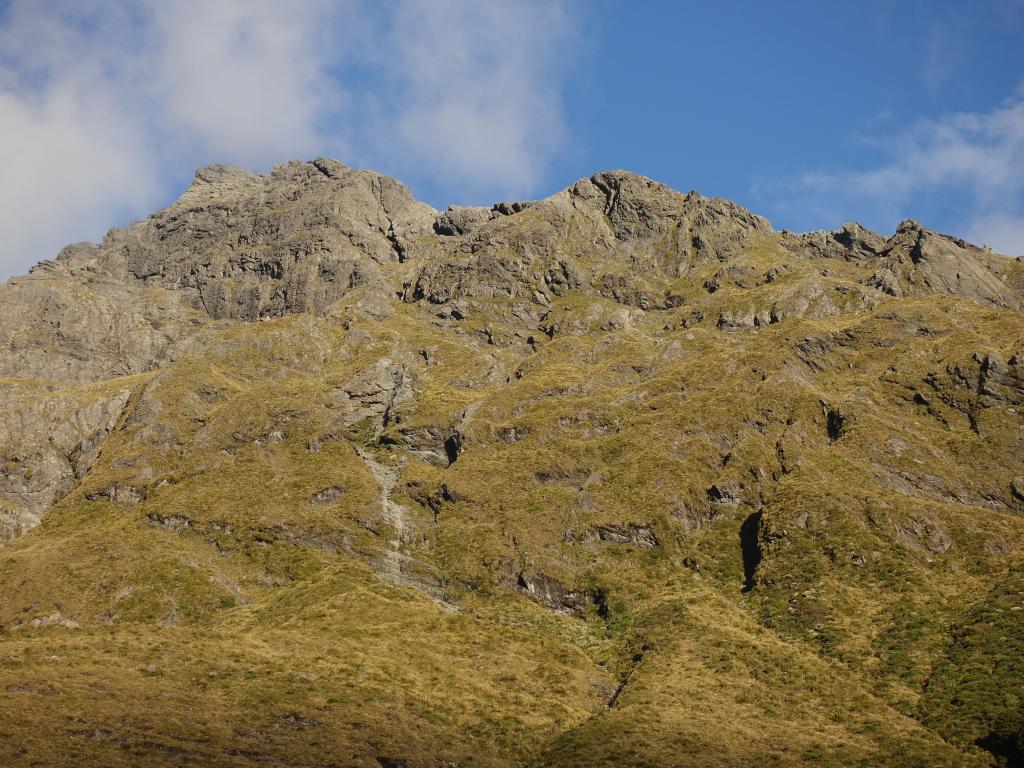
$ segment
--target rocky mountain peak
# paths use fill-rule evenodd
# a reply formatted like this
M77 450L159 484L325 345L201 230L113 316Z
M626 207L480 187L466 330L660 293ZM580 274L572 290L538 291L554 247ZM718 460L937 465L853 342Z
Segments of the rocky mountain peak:
M28 372L80 370L83 376L151 368L207 319L253 321L297 312L323 314L342 298L359 288L363 308L380 315L397 295L411 302L445 303L499 296L525 300L535 315L544 314L552 296L576 289L645 310L675 306L681 295L671 285L709 264L729 264L756 250L860 264L866 273L855 281L893 296L938 292L1001 306L1020 305L1019 279L1010 261L956 239L938 235L908 220L888 240L852 222L834 232L776 233L767 220L727 200L681 193L650 179L622 170L598 172L541 201L498 202L489 207L453 206L441 214L414 199L408 188L391 178L321 157L310 162L290 161L265 174L253 174L227 164L197 169L192 185L173 204L144 220L110 232L101 243L68 245L57 257L4 287L8 303L25 309L24 327L40 327L40 307L63 312L79 305L63 298L70 290L87 297L78 317L94 312L110 330L97 337L90 322L75 321L83 336L64 330L44 347L15 341L17 366ZM746 318L807 311L803 303L820 289L808 282L797 295L772 308L744 310ZM99 338L109 339L110 363L104 354L80 355L80 345L94 346ZM155 307L141 289L161 291L161 302Z
M198 187L205 185L226 185L248 181L253 179L255 175L236 166L229 164L216 163L198 168L195 172L192 185Z
M93 243L77 243L0 290L0 690L16 705L0 708L0 765L160 765L579 766L648 765L989 766L1017 749L1024 649L1024 264L907 221L889 238L850 222L831 232L776 232L767 220L728 200L679 191L624 170L594 173L545 198L432 210L395 179L322 158L252 174L224 164L202 168L178 201Z

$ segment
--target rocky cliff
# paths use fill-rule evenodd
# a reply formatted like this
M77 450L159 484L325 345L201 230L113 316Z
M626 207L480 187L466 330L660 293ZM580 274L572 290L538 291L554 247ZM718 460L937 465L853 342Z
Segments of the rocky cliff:
M737 205L618 171L595 174L545 199L433 211L391 178L319 158L256 176L228 166L205 167L175 204L94 244L77 244L0 287L0 383L5 399L0 438L0 679L11 705L0 710L0 755L13 765L937 765L1016 765L1024 751L1024 593L1024 263L905 221L888 239L851 223L834 232L784 233Z

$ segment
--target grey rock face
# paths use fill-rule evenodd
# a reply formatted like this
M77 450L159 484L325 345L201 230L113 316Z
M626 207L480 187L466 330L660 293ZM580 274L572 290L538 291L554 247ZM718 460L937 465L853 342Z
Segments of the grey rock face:
M456 306L447 314L456 319L464 312L455 305L465 299L517 298L525 302L520 313L532 330L551 297L581 289L645 311L674 307L680 301L667 286L699 264L726 262L740 249L761 243L780 243L796 253L874 266L864 285L895 297L940 292L1000 306L1021 306L1011 261L906 221L888 241L854 223L832 233L776 234L765 220L728 201L682 193L622 170L599 173L539 202L499 203L491 208L454 206L439 216L395 180L320 158L308 163L294 161L259 176L223 164L201 168L180 200L146 220L109 233L102 243L70 245L55 259L0 287L6 317L0 325L0 376L89 382L151 370L176 358L192 338L218 320L255 320L295 312L322 313L358 287L356 307L379 320L387 317L397 288L381 269L397 262L412 261L413 275L402 292L406 300ZM830 314L829 299L807 298L807 289L778 306L752 307L749 315L723 318L723 327L751 327L790 314ZM760 278L731 275L727 265L709 286L762 284Z
M767 221L730 202L693 193L683 195L663 185L623 171L599 173L533 205L498 204L489 215L478 209L452 209L439 219L437 230L448 234L421 269L406 295L407 300L445 303L468 296L521 298L543 305L546 296L563 294L566 290L583 289L644 310L675 306L671 296L648 289L643 278L653 276L667 281L687 274L694 264L725 260L758 238L775 235ZM585 272L578 264L585 259L594 265Z
M765 310L756 311L752 309L746 310L732 310L720 313L717 324L720 329L731 330L766 326L772 322L771 314Z
M173 205L144 221L110 232L100 245L62 254L61 265L75 275L95 268L120 279L181 291L188 303L213 318L252 320L295 312L318 313L358 285L379 279L375 265L400 261L413 236L430 231L436 212L413 199L407 188L396 181L372 172L354 170L332 160L318 159L310 163L292 162L275 168L269 175L255 175L227 166L211 166L198 170L191 186Z
M1024 365L1017 354L1008 362L994 355L985 355L981 360L978 381L978 393L983 399L1016 406L1024 405Z
M876 288L886 294L898 298L904 295L897 276L893 271L884 266L873 273L866 283L869 285Z
M95 381L143 372L175 358L183 340L207 322L170 293L158 290L143 291L101 275L72 276L57 262L46 262L26 277L15 278L0 286L0 303L4 315L0 323L0 376L25 379L41 379L59 381Z
M492 218L491 211L482 207L469 207L453 205L437 219L434 225L434 231L441 235L454 236L467 234L477 229Z
M1024 273L1018 263L906 221L888 241L854 223L830 233L778 234L766 220L729 201L678 192L632 173L609 170L584 179L541 201L500 202L489 208L453 206L440 215L393 179L320 158L277 166L270 174L252 174L224 164L202 168L178 201L147 219L109 232L101 243L69 245L55 258L0 286L0 377L6 403L0 421L0 541L37 523L51 504L74 487L88 470L138 382L110 385L102 391L84 386L159 369L238 324L295 313L324 314L334 310L346 331L354 316L385 322L407 302L433 314L438 324L471 336L471 344L534 347L542 335L639 328L649 313L679 307L685 299L674 288L699 270L707 302L742 293L744 298L727 306L694 306L683 325L707 321L725 330L755 333L790 316L822 318L896 297L946 294L992 306L1024 306ZM416 396L415 360L394 356L380 359L337 390L348 429L365 420L378 433L387 426L398 406ZM442 467L455 460L448 446L457 425L441 421L400 428L409 450ZM987 365L984 397L1020 401L1019 360ZM623 306L582 315L554 301L576 291ZM143 392L132 419L165 443L153 407ZM823 260L821 274L795 275L785 255ZM769 254L777 263L739 266L732 260L743 251ZM109 498L130 501L137 489L111 488ZM508 373L496 369L466 373L478 381ZM834 281L838 268L857 275Z
M648 548L658 546L659 542L655 533L651 526L637 523L630 523L626 526L611 524L596 525L594 529L594 536L601 542L620 544L630 544L636 546Z
M1024 502L1024 477L1020 476L1013 478L1010 485L1012 495L1019 501Z
M885 254L891 270L902 278L909 294L941 293L958 296L997 306L1020 307L1020 296L1014 296L1005 283L1009 260L992 254L958 239L932 232L911 221L904 221L888 242Z
M1012 261L958 239L925 228L915 221L903 221L889 240L857 224L844 224L842 229L831 232L810 232L796 236L785 234L782 242L791 250L818 258L835 259L879 265L864 283L896 298L939 293L997 306L1021 307L1021 297L1009 284L1012 268Z
M858 262L879 257L886 247L885 239L856 223L843 224L841 229L830 232L817 231L796 236L788 242L794 250L804 250L817 257L824 258L833 258Z
M99 453L105 439L115 427L131 395L131 390L123 390L115 394L75 397L67 395L47 396L27 387L12 384L2 387L6 407L0 415L0 544L37 524L47 509L58 499L70 491L86 475Z
M385 429L393 414L393 409L413 396L406 367L387 358L382 358L364 369L343 386L342 390L351 409L347 418L351 425L367 419L373 423L375 429L379 431Z
M93 381L150 370L173 359L190 336L218 319L254 320L295 312L321 313L357 286L365 286L368 301L385 305L388 290L377 266L401 260L417 234L429 232L437 215L430 207L415 201L405 186L379 174L351 169L331 160L317 159L310 163L292 162L275 168L271 174L257 175L219 164L198 170L190 187L172 206L128 227L112 230L99 245L81 243L65 248L54 260L41 263L31 274L0 286L5 318L0 324L0 376L68 381Z
M589 596L582 592L568 588L556 579L542 572L536 571L522 571L515 576L515 587L520 591L532 597L557 612L571 614L582 614L591 601Z
M908 220L901 223L893 236L887 240L855 223L849 223L834 232L814 232L798 235L784 234L781 242L796 253L814 257L877 265L872 275L863 282L893 297L916 296L938 293L956 296L991 305L1015 308L1022 306L1020 293L1010 286L1012 261L958 239L927 230L915 221Z

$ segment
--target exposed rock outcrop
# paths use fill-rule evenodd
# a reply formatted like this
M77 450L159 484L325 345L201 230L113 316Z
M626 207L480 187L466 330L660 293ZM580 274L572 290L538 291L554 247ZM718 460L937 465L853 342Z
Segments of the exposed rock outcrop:
M685 328L709 315L721 331L756 331L793 317L824 318L872 308L885 298L939 293L993 306L1020 307L1015 262L905 221L888 241L854 223L830 233L776 234L766 220L729 201L680 192L625 171L602 171L540 201L498 203L489 208L454 206L439 215L393 179L320 158L308 163L293 161L261 175L218 164L198 170L190 187L170 207L128 227L112 230L100 244L78 244L0 287L5 316L0 325L0 376L57 382L91 382L148 371L168 364L231 322L248 322L295 313L323 315L344 299L347 312L387 321L399 296L408 304L436 305L439 322L474 327L473 344L535 346L539 337L636 329L647 312L673 310L689 301L680 288L692 273L715 266L713 274L700 280L713 305L690 309ZM409 359L380 358L339 387L349 428L366 421L378 435L393 422L398 407L414 398L416 375ZM7 494L19 511L7 511L10 531L32 523L81 471L59 469L58 453L72 449L66 438L55 451L7 450L22 468L9 474ZM443 421L400 428L407 447L440 466L450 464L461 448L451 443L453 423ZM1015 403L1019 386L1017 368L994 358L982 373L984 395ZM863 270L859 285L827 268L814 275L794 273L785 253L826 263L847 263ZM551 304L573 291L626 306L620 312L603 312L594 304L586 315ZM780 259L768 269L747 264L740 256L751 249L778 253ZM16 479L33 460L43 467L33 483ZM11 425L9 446L26 426ZM81 415L71 415L67 423L83 424Z
M87 473L99 454L105 440L118 423L131 395L130 389L114 393L48 396L15 384L2 386L5 407L0 417L0 544L38 524L46 510L58 499L70 491Z
M624 171L596 173L545 199L432 211L396 181L320 158L255 175L229 166L207 166L174 204L93 244L78 244L0 288L0 687L13 704L0 708L0 763L54 765L229 761L233 765L763 765L983 765L977 745L1017 738L1021 665L1005 649L1022 635L1019 579L1006 577L1024 552L1024 265L906 221L890 239L851 223L832 233L784 234L735 203L676 190ZM978 633L966 661L954 633Z
M403 184L375 173L352 169L332 160L318 159L308 163L293 162L276 167L269 175L253 175L231 166L215 165L198 170L190 188L170 207L141 222L110 232L98 246L82 245L57 257L60 268L78 277L97 271L123 280L182 291L187 302L212 317L251 320L294 312L322 312L354 287L378 279L377 265L401 260L415 235L430 231L436 214L430 207L415 201Z

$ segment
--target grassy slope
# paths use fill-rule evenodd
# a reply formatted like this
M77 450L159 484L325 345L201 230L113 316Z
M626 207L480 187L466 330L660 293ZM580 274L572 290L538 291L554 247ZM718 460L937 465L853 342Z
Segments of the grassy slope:
M51 511L42 525L0 551L0 667L2 760L29 765L378 765L395 758L413 765L623 765L985 765L987 757L972 744L992 730L1011 734L1019 666L999 665L1002 703L991 704L979 674L956 675L965 655L984 667L999 645L970 629L998 603L1008 567L1024 550L1021 510L989 504L1021 470L1020 414L999 402L976 404L977 431L951 403L966 397L943 372L989 351L1008 357L1024 336L1022 316L941 298L845 306L753 330L724 332L713 325L722 308L784 303L814 267L799 263L772 285L703 292L711 267L674 282L691 303L622 324L620 305L570 292L552 308L564 331L534 347L524 342L500 298L451 330L420 305L394 305L391 319L374 320L345 307L329 318L292 317L217 331L200 350L155 374L110 383L135 389L134 409L80 487ZM356 446L401 464L394 497L409 510L407 550L448 606L419 589L385 582L373 573L392 534L380 514L380 490ZM403 363L414 380L415 398L399 403L380 443L373 420L341 393L355 374L383 357ZM579 616L556 613L514 587L519 572L551 578L589 600ZM404 435L463 432L465 449L452 467L436 467L400 449ZM753 589L745 593L741 527L759 510L763 556ZM635 524L653 532L658 546L603 541L597 527ZM745 256L752 270L765 270L782 256L758 249ZM1015 638L1024 619L1008 609L998 616ZM713 501L711 486L735 488L732 500ZM860 278L854 266L842 264L836 283ZM328 487L343 490L326 505L311 500ZM842 429L830 431L828 412L841 411ZM684 328L695 307L708 319Z

